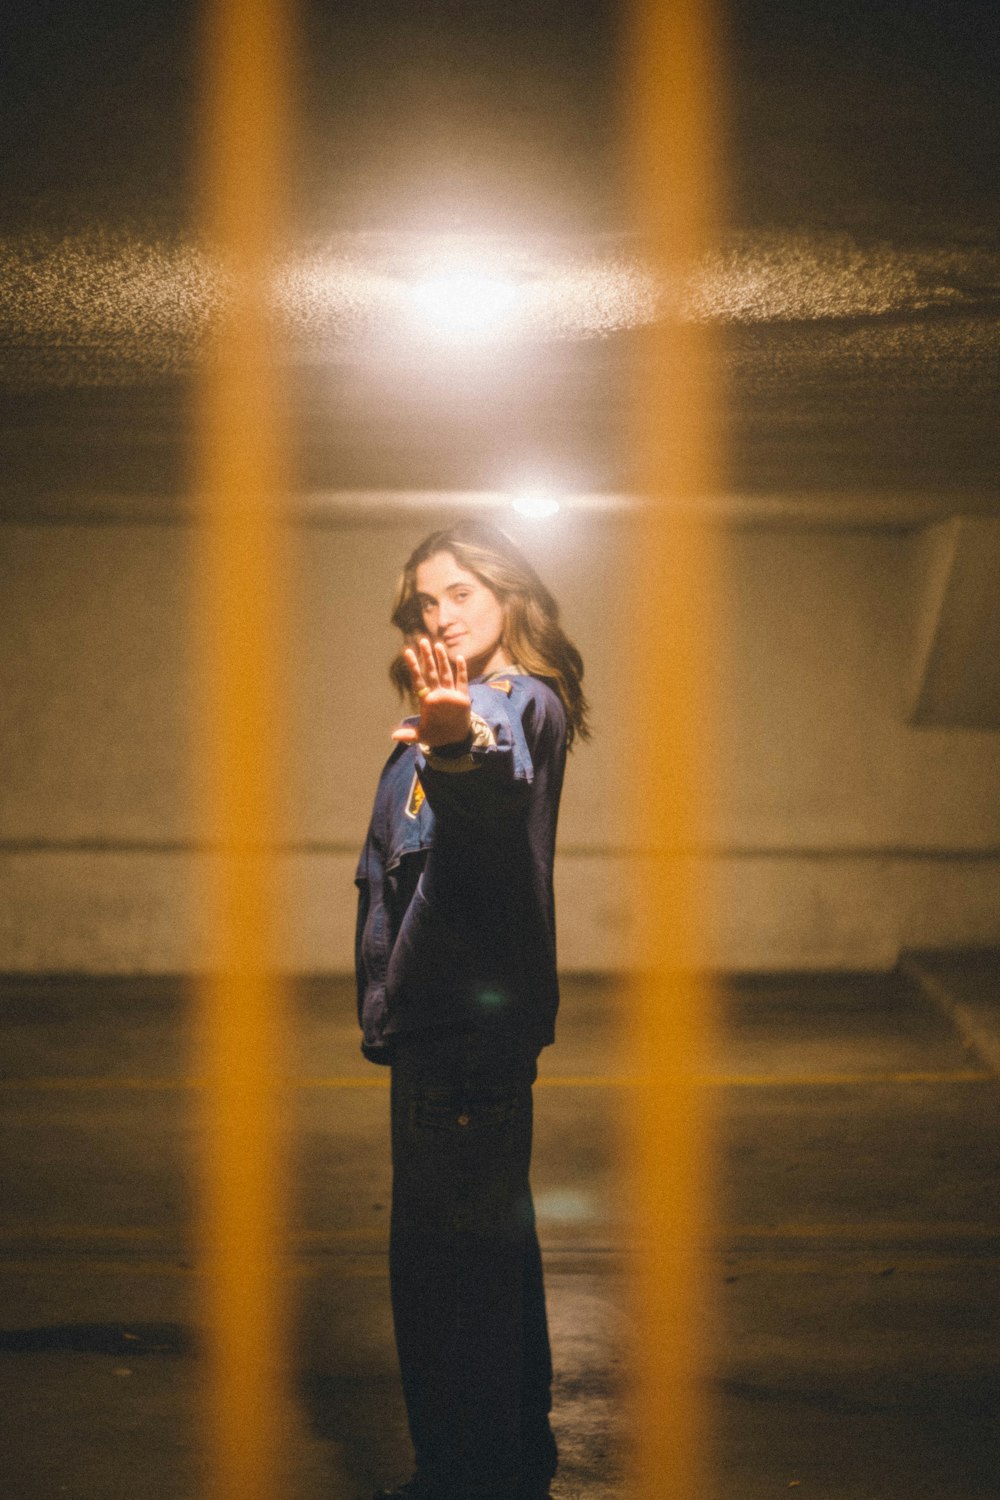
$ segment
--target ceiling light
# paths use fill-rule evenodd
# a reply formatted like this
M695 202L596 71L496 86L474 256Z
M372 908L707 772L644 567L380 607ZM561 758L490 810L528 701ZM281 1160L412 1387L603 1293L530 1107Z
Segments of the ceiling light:
M409 294L412 305L421 322L446 338L466 339L490 334L500 327L513 310L518 299L519 289L515 283L499 277L468 271L455 271L430 277L411 286Z
M519 514L534 519L543 519L555 515L560 509L560 502L545 491L531 491L518 495L513 501L513 507Z

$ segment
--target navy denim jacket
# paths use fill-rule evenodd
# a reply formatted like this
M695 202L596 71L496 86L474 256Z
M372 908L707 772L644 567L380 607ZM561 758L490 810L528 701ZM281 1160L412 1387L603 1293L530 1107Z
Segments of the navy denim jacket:
M356 875L359 897L356 943L358 1010L364 1054L375 1062L391 1062L391 1037L397 1032L441 1025L489 1024L510 1030L535 1049L552 1041L558 1000L552 872L557 816L566 756L566 715L558 695L544 680L516 673L496 673L470 684L473 712L488 723L494 743L477 747L460 763L468 769L435 768L415 746L397 745L383 770Z

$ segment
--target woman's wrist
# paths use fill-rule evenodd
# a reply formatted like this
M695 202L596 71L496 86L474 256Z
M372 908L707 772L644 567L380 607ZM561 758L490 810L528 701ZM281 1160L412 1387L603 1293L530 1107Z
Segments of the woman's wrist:
M495 746L496 740L488 721L473 712L468 733L463 740L433 745L420 740L419 748L430 763L443 769L470 769L480 763L471 752Z
M465 736L461 740L450 741L436 745L427 745L426 750L434 756L446 759L456 759L470 751L473 744L473 733L471 725Z

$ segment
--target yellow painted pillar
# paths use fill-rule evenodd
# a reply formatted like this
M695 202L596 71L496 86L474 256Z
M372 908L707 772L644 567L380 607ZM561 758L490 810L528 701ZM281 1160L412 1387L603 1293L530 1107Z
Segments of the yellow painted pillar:
M712 6L705 0L633 0L626 77L634 225L663 294L662 317L647 330L635 363L633 398L636 479L646 507L634 559L634 658L625 664L634 712L634 753L626 772L631 783L633 844L642 851L634 863L635 968L627 1020L629 1068L639 1084L630 1094L624 1139L631 1199L630 1367L633 1395L630 1487L635 1496L693 1500L711 1493L711 1471L706 1382L711 1354L712 1128L709 1091L699 1086L712 1045L712 998L703 967L709 915L692 851L703 841L711 778L711 730L708 691L716 606L711 534L699 517L701 500L719 489L715 343L711 328L684 315L685 292L714 242L718 196L717 101L720 83Z
M219 304L201 366L195 444L198 700L196 769L210 869L204 893L208 932L207 976L198 989L201 1068L206 1083L202 1119L200 1250L204 1292L201 1321L206 1333L204 1410L208 1492L213 1500L272 1500L279 1493L287 1328L284 1305L285 1185L283 1106L285 1068L275 848L281 787L282 560L285 544L282 505L285 488L284 434L270 290L278 257L288 166L288 22L282 0L208 0L203 46L202 231L218 280Z

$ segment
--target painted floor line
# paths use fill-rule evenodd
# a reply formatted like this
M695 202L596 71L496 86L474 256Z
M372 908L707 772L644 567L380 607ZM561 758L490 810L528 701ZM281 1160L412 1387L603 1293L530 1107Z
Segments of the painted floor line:
M699 1086L717 1088L836 1087L893 1084L950 1084L996 1082L994 1074L985 1069L949 1069L872 1072L838 1072L803 1074L717 1074L700 1076L696 1081ZM205 1088L205 1081L197 1078L165 1078L88 1076L0 1078L0 1094L42 1092L186 1092ZM537 1088L619 1089L638 1086L640 1080L623 1075L542 1075L537 1081ZM291 1090L383 1090L389 1087L389 1077L371 1077L343 1076L297 1078L287 1081Z
M803 1223L795 1222L772 1224L736 1223L721 1225L715 1247L725 1249L737 1241L749 1240L786 1241L875 1241L886 1244L922 1241L1000 1240L1000 1222L923 1221L878 1222ZM84 1243L90 1241L126 1244L162 1244L179 1239L178 1229L147 1226L112 1226L63 1224L0 1228L0 1244L31 1243ZM388 1224L382 1225L293 1230L287 1239L291 1246L353 1246L387 1243ZM622 1246L613 1242L598 1244L578 1244L546 1240L543 1219L542 1238L548 1253L622 1253Z
M842 1254L815 1255L807 1257L756 1257L751 1261L720 1260L715 1271L720 1278L730 1282L765 1275L859 1275L888 1278L897 1274L935 1275L948 1274L963 1276L976 1271L995 1276L1000 1270L1000 1256L897 1256L888 1251L884 1255L847 1258ZM205 1274L199 1266L181 1261L123 1261L82 1258L71 1261L60 1260L14 1260L0 1263L6 1277L96 1276L101 1277L196 1279ZM336 1279L386 1278L389 1270L386 1254L368 1256L302 1259L285 1267L284 1276L290 1280L321 1276ZM583 1253L577 1251L578 1275L592 1269ZM573 1268L555 1266L550 1271L574 1274Z
M991 1081L993 1075L982 1069L952 1069L948 1070L918 1070L887 1072L837 1072L806 1074L715 1074L698 1077L695 1081L700 1086L716 1088L743 1088L855 1086L869 1084L947 1084ZM538 1087L635 1087L641 1081L634 1078L603 1075L553 1075L538 1078Z

